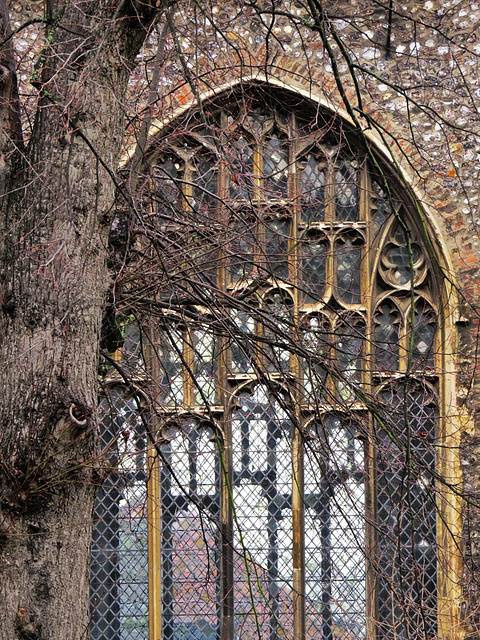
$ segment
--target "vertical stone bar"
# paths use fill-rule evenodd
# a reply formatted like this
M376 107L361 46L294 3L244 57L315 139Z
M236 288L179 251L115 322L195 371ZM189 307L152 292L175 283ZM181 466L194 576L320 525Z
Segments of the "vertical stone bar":
M149 640L161 640L161 634L161 521L160 488L160 474L157 451L153 447L148 450L147 463L147 507L148 529L148 552L149 604Z
M233 486L232 444L231 421L229 415L225 420L223 449L220 453L221 457L221 575L221 607L220 611L221 619L221 640L234 640L234 596L233 553L233 516L232 512Z
M303 447L302 436L298 427L294 424L292 442L292 516L293 538L293 587L294 609L294 640L305 640L305 554L304 531L303 473Z

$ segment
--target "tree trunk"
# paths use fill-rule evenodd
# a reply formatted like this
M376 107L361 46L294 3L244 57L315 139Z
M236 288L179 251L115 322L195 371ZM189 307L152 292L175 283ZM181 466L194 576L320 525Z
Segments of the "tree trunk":
M18 145L7 146L14 138L2 137L4 193L0 203L0 356L3 386L0 395L0 638L7 640L76 640L88 636L88 584L92 509L98 475L98 448L96 414L98 352L103 309L108 285L106 250L115 189L114 179L123 135L123 105L131 64L146 34L146 25L155 17L155 9L145 3L94 1L59 3L52 8L37 83L40 99L33 135L27 151L22 154ZM5 81L0 87L0 114L3 123L16 120L4 108L11 109L15 93ZM8 29L3 11L4 33Z

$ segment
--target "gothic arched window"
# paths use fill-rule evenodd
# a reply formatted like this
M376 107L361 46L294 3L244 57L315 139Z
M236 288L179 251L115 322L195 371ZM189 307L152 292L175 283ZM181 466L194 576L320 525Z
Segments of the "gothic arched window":
M164 286L152 293L148 330L143 330L144 371L131 373L136 385L150 397L150 409L142 416L151 437L147 440L130 387L114 420L105 417L107 450L130 450L136 468L118 465L98 499L94 545L91 638L145 639L156 640L246 640L279 638L338 640L434 640L437 636L438 555L437 551L438 475L435 468L442 355L438 318L441 281L415 218L384 162L371 157L340 118L316 109L308 100L259 88L211 104L166 131L154 146L146 168L149 184L144 251L162 274ZM119 376L111 375L112 392L118 405ZM144 504L138 504L140 483Z

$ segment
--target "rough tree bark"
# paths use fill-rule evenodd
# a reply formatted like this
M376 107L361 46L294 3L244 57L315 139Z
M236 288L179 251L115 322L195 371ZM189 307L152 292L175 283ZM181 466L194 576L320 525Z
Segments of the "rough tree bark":
M1 48L0 105L0 167L2 191L0 218L0 638L7 640L79 639L86 636L88 620L88 575L97 442L95 419L97 362L102 313L107 287L106 246L115 188L112 176L116 169L123 133L122 104L134 58L158 13L155 1L99 0L65 2L46 2L46 45L37 64L36 83L40 96L33 135L26 150L22 150L16 96L14 59L10 41ZM2 43L9 32L6 0L0 0Z

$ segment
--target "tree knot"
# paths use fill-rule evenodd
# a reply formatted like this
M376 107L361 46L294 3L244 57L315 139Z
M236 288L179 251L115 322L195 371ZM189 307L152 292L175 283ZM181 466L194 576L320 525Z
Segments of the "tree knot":
M72 403L69 409L69 415L73 423L79 426L86 426L87 424L89 411L83 406L78 404Z
M17 614L16 627L19 637L25 640L37 640L41 635L41 625L35 621L34 617L29 614L28 610L24 607L19 607Z

